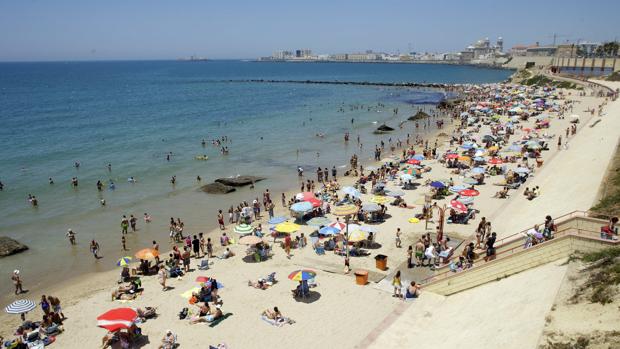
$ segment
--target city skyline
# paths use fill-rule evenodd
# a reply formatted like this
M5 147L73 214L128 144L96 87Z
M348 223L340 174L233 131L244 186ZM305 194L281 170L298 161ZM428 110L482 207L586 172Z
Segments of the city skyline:
M207 3L193 0L174 4L161 1L86 3L69 0L60 0L55 2L24 1L1 2L0 7L0 30L9 35L0 36L0 61L94 60L171 59L194 56L216 59L249 59L270 55L277 50L307 48L318 53L364 52L369 49L378 52L454 52L481 38L489 37L494 42L500 35L505 39L504 49L521 44L562 42L615 40L620 33L614 15L620 11L620 3L609 0L600 0L588 5L589 12L581 10L582 2L566 1L561 8L554 4L524 1L517 6L487 1L466 2L444 1L429 3L414 3L397 0L386 4L346 1L335 3L319 1L310 4L269 1L259 3L238 1L223 3Z

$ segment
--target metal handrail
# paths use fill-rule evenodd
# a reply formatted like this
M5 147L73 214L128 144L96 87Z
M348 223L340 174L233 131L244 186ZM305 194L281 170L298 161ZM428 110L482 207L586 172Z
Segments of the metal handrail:
M511 256L516 250L521 251L525 251L538 246L542 246L554 241L561 237L570 235L583 236L597 240L602 240L598 237L596 237L600 232L586 229L574 228L567 228L554 234L554 239L548 240L538 244L529 248L525 248L522 246L515 246L509 249L500 252L496 254L494 259L490 261L485 261L482 265L507 258L509 256L497 257L510 252ZM457 273L448 270L439 274L433 275L422 280L419 284L424 285L433 282L442 280L448 277L446 275L453 276L460 275L477 267L474 264L472 267ZM604 240L614 243L619 243L619 240ZM596 236L592 237L592 234Z

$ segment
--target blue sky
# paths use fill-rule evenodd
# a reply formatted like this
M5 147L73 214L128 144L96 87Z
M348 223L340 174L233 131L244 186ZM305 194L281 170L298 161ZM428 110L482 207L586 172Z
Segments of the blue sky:
M279 49L309 48L318 53L352 52L373 49L377 51L406 52L410 44L414 51L448 51L460 49L479 38L503 36L506 48L521 43L551 43L553 32L563 36L558 41L585 39L596 41L620 39L620 0L561 1L529 0L514 1L456 0L407 1L393 0L318 0L308 1L236 0L204 1L140 0L1 0L0 8L0 61L33 60L172 59L193 54L217 58L255 58Z

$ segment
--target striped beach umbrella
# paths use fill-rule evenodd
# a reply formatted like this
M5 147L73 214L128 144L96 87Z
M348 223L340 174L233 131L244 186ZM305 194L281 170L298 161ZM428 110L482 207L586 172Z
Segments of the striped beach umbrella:
M254 229L251 225L245 224L240 224L236 226L235 225L234 232L241 235L247 235L252 233Z
M109 311L97 317L97 326L104 328L111 332L117 331L121 329L127 329L131 327L134 323L137 318L137 314L135 309L130 308L117 308Z
M117 261L116 265L120 267L127 267L132 260L133 259L129 256L124 256L126 257L122 257Z
M417 172L415 169L411 168L407 168L403 170L402 173L403 174L414 176L418 173Z
M22 299L14 302L5 307L5 311L10 314L22 314L30 311L36 308L36 303L30 300Z
M288 275L288 279L295 281L301 281L308 280L312 279L316 277L316 272L312 270L308 269L301 269L303 270L298 270L294 271Z
M358 209L357 206L350 204L345 204L347 205L334 206L332 209L332 214L333 214L337 216L346 216L351 215L357 213Z
M332 227L338 229L340 231L346 228L347 225L344 223L337 221L330 224L329 223L329 227Z
M324 235L335 235L339 233L340 231L340 229L334 227L326 226L328 227L324 227L319 230L319 234Z

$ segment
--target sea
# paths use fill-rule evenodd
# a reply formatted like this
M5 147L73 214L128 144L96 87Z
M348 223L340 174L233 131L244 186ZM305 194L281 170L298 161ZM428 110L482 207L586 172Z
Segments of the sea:
M212 61L137 61L0 63L0 181L5 186L0 193L0 236L10 236L29 246L29 251L0 259L0 295L12 294L11 272L20 269L25 288L35 291L82 274L115 269L117 259L158 241L164 250L168 245L168 223L171 217L182 219L191 234L216 228L216 211L258 196L268 187L279 206L279 193L299 186L296 168L301 167L313 178L317 166L343 170L352 154L357 154L362 162L370 160L375 145L422 132L410 123L399 129L399 124L420 109L431 112L436 104L449 95L440 89L292 83L246 82L242 80L317 80L369 82L488 83L506 80L513 71L468 66L423 64L298 63L216 60ZM243 188L226 195L206 194L198 189L217 178L253 174L267 178L253 189ZM127 251L121 251L120 218L132 214L138 218L138 232L127 235ZM382 122L397 129L392 135L375 135L371 132ZM88 250L92 238L99 242L103 259L95 260ZM228 154L224 155L212 140L227 137ZM71 247L65 235L69 228L76 232L78 245ZM153 217L153 223L145 224L141 218L145 212ZM36 196L39 206L33 207L28 201L29 194ZM100 193L95 186L98 179L104 183L104 190ZM343 137L347 131L352 136L348 144ZM208 155L208 161L195 159L200 155ZM76 176L79 185L73 188L71 181ZM107 189L110 181L114 182L115 190ZM170 181L172 176L177 177L175 186Z

